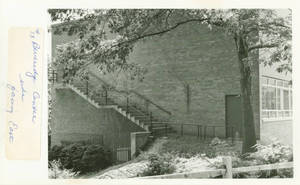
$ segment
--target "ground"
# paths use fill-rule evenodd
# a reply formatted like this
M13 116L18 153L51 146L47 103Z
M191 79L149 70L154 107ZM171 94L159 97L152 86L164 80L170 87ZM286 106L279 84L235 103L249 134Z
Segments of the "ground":
M241 149L241 143L238 141L226 141L217 139L217 138L205 140L200 140L199 138L188 136L181 137L173 135L170 136L156 139L152 145L144 152L143 152L136 158L126 163L114 166L99 172L78 177L79 178L86 178L109 179L129 178L136 177L148 167L149 162L147 158L150 154L156 154L161 155L168 154L172 156L175 169L175 173L188 172L203 171L201 170L216 169L217 167L213 165L217 162L222 161L222 156L226 155L235 156L239 154Z

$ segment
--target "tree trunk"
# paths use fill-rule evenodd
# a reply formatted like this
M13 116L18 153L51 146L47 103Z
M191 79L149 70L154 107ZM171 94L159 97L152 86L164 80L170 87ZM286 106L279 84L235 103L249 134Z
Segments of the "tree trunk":
M248 58L248 49L246 44L242 36L239 36L235 39L238 52L238 59L241 78L240 82L241 88L242 111L243 117L243 145L242 152L243 154L256 151L254 147L253 147L256 143L255 125L254 121L254 117L251 99L251 88L252 84L251 73L251 65L249 61L247 60Z

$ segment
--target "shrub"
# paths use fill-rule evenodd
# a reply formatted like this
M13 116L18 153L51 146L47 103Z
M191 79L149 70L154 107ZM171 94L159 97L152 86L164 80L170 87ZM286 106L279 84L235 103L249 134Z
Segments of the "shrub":
M257 150L256 152L248 154L248 156L243 158L233 157L232 158L232 164L233 168L235 168L245 166L251 166L276 163L292 161L293 157L292 148L288 146L283 145L278 142L276 142L268 145L264 145L258 144L255 146ZM293 169L282 169L276 170L263 171L260 171L248 173L243 173L235 174L234 178L288 178L293 177ZM216 161L211 165L217 168L224 168L224 165L221 159L223 158L218 158L220 159Z
M112 157L111 152L107 149L100 145L95 144L73 143L72 144L60 146L53 146L49 152L49 161L55 160L59 160L60 161L63 168L68 169L72 169L75 171L83 174L84 173L90 172L102 169L107 167L112 164Z
M69 179L73 178L78 174L75 172L73 172L73 170L64 169L62 166L60 161L58 161L54 160L49 163L49 166L48 177L52 179Z
M163 145L162 149L161 149L160 153L173 153L177 155L177 153L180 157L189 158L190 158L198 154L205 154L207 157L212 158L216 157L216 148L214 147L209 146L209 144L205 141L201 141L200 143L198 138L193 136L185 136L181 137L179 136L175 136L175 138L167 140ZM171 137L173 136L168 136Z
M48 160L50 161L57 160L59 157L61 153L61 151L63 148L63 146L60 146L56 145L52 147L48 152Z
M258 150L255 152L250 154L248 158L251 160L255 160L257 163L266 164L270 164L274 163L292 161L293 159L293 152L291 147L284 145L283 145L278 142L275 142L268 145L264 145L258 144L254 147Z
M282 144L278 142L275 142L268 145L264 145L258 144L255 146L257 150L256 152L250 154L247 160L252 160L255 165L264 164L268 164L284 162L293 161L293 152L291 147ZM253 174L251 175L260 178L275 178L273 177L282 178L288 178L293 177L293 169L279 169L281 170L260 171Z
M171 155L169 154L160 155L156 154L149 154L148 161L149 159L149 164L147 168L140 174L138 175L143 176L147 176L160 175L173 173L175 171L175 167L173 164L173 159Z
M111 152L104 148L103 146L99 145L91 145L89 146L88 146L83 154L81 163L82 163L84 167L83 166L82 170L87 171L96 171L96 170L105 168L111 165L112 163L112 156Z

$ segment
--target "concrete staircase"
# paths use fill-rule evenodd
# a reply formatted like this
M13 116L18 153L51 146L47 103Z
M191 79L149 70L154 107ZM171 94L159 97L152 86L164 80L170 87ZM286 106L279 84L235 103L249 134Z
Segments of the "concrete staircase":
M65 88L69 88L72 90L91 104L97 108L112 108L114 109L123 116L130 120L134 123L142 128L146 131L152 132L152 135L157 136L164 135L167 131L168 133L173 132L167 121L160 120L153 116L151 112L146 112L148 111L143 110L135 105L133 105L125 101L118 101L119 97L114 99L109 96L109 91L104 90L102 89L98 89L94 86L86 81L82 81L77 79L77 80L66 84ZM123 97L124 95L119 94Z

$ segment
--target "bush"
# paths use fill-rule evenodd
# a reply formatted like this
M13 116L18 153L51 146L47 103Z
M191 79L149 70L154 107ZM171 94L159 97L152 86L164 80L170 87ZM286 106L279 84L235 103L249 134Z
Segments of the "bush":
M257 161L256 162L256 163L261 164L269 164L283 162L292 161L293 159L293 152L291 147L284 145L280 144L279 142L275 142L268 145L263 145L259 144L255 145L255 148L258 150L255 152L250 154L248 158L248 159Z
M214 147L209 146L209 142L208 144L207 141L203 141L199 142L199 138L192 136L182 136L184 137L178 136L173 137L175 138L167 140L164 144L160 152L161 153L172 153L177 155L177 153L180 157L189 158L199 154L205 154L207 157L212 158L216 157L216 148ZM173 136L169 136L170 138Z
M64 169L62 166L60 161L58 161L54 160L49 163L49 166L48 177L52 179L70 179L76 177L77 173L72 170Z
M258 150L257 151L249 155L248 160L252 160L255 165L266 164L271 164L276 163L293 161L293 151L291 147L282 144L278 142L275 142L268 145L264 145L258 144L254 147ZM253 174L251 175L259 178L289 178L293 177L293 169L279 169L281 170L260 171Z
M81 174L98 170L103 169L107 167L112 164L112 157L111 152L102 146L101 145L93 144L75 143L71 143L73 144L58 146L53 146L49 152L49 161L58 160L60 161L63 168L68 169L72 169L77 172L81 173Z
M61 152L64 146L60 146L57 145L53 146L50 150L49 148L48 155L48 160L50 161L57 160L61 154Z
M148 158L149 162L150 162L147 168L140 174L138 175L143 176L150 176L168 174L172 173L175 171L175 167L173 164L173 159L171 155L167 154L165 154L161 156L157 154L150 154Z
M249 153L245 158L232 157L232 167L234 168L248 166L254 166L258 165L278 163L292 161L293 159L293 155L292 148L288 146L283 145L278 142L276 142L268 145L264 145L258 144L254 147L258 150L253 153ZM235 174L234 178L288 178L293 177L293 169L282 169L276 170L263 171L260 171L248 173L243 173ZM211 165L217 168L224 168L224 165L220 157L219 160L216 161Z

